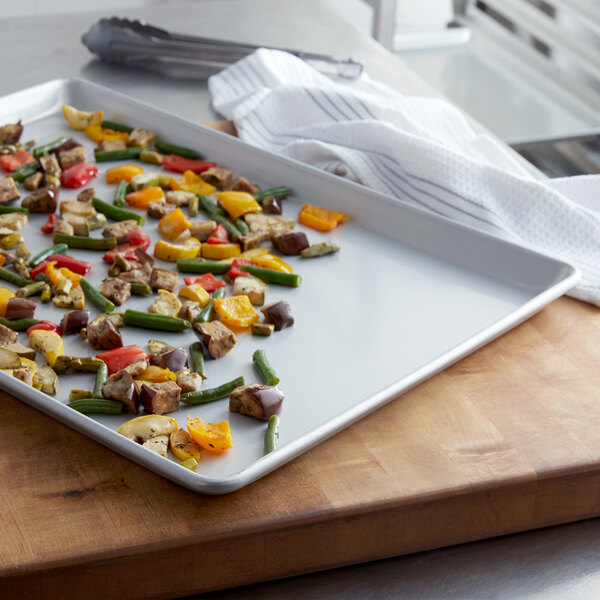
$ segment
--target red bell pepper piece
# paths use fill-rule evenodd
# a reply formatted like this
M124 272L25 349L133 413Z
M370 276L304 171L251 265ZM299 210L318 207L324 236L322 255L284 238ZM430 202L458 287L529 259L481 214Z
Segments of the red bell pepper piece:
M232 241L229 233L223 226L219 224L211 233L205 243L212 244L224 244L231 243Z
M54 227L57 219L55 214L50 214L48 217L48 221L40 228L41 232L45 234L51 233L54 231Z
M127 235L129 242L109 251L103 256L103 260L109 264L113 264L115 255L119 253L123 253L126 259L136 261L140 260L134 251L137 247L145 251L149 248L151 241L149 236L138 230L129 231Z
M228 272L227 271L227 275L232 282L236 278L240 276L248 276L247 272L240 269L240 266L244 264L249 265L253 264L252 261L238 257L234 259Z
M200 160L194 160L175 155L165 155L162 160L162 166L166 169L177 172L182 173L186 171L192 171L195 173L201 173L213 167L216 167L217 163Z
M58 325L52 322L45 320L43 320L38 323L29 327L26 331L26 335L29 336L32 331L40 329L42 330L53 331L62 337L63 331L62 333L62 328Z
M0 165L5 172L9 173L21 166L35 161L35 158L29 154L26 150L21 149L14 154L9 154L0 156Z
M206 292L211 293L217 289L221 287L225 287L226 283L218 279L211 273L207 273L199 276L184 277L184 281L188 286L194 284L199 284L204 288Z
M138 345L129 345L120 347L97 354L96 357L102 360L106 363L109 375L115 373L121 369L136 361L147 358L147 354Z
M79 188L88 184L92 178L94 178L98 175L99 171L95 166L86 163L80 162L69 167L62 172L61 177L61 185L67 188Z
M48 263L48 260L45 260L37 266L29 270L31 271L29 271L31 279L35 280L36 276L39 274L44 272Z
M67 255L54 254L48 257L47 261L55 261L56 263L55 268L60 268L64 267L77 274L84 276L92 269L93 264L89 262L77 259Z

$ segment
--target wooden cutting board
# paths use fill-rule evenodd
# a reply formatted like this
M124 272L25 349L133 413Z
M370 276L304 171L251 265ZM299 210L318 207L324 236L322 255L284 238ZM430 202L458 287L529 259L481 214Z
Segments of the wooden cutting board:
M0 502L0 598L168 598L345 565L592 517L599 514L600 470L600 310L563 297L530 320L267 477L238 492L220 497L202 496L176 486L3 393L0 397Z

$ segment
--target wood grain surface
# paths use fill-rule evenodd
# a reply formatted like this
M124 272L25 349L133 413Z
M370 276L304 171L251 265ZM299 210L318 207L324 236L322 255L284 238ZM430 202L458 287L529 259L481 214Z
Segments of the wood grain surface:
M3 447L0 456L0 532L0 598L169 598L381 558L591 517L600 514L600 373L598 355L600 344L600 310L563 297L523 324L289 464L239 492L220 497L200 496L157 476L5 394L0 395L0 428Z

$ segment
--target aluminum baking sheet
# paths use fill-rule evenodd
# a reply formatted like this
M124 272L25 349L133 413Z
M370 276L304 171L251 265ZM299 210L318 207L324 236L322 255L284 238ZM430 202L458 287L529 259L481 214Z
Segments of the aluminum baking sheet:
M264 422L229 412L227 399L199 407L183 406L172 415L183 428L188 414L212 422L230 419L234 448L216 456L205 455L194 473L180 466L177 458L165 459L116 433L119 426L133 416L85 416L65 406L70 388L92 389L93 375L61 375L61 388L57 398L48 397L2 372L2 385L18 398L170 480L199 492L217 494L237 490L280 466L531 316L577 283L578 271L568 264L433 215L295 161L270 154L224 134L202 127L82 79L55 80L0 99L0 124L21 119L25 125L24 138L44 143L61 135L74 136L84 144L91 156L93 145L82 133L71 131L61 113L63 102L85 110L104 109L105 118L155 130L159 138L200 150L209 158L262 186L289 185L295 194L284 202L284 215L295 218L304 201L349 213L348 222L328 235L305 229L311 243L332 240L341 246L340 253L313 260L292 257L289 262L303 278L301 287L293 289L270 285L267 302L285 298L292 307L296 325L264 339L242 333L234 349L222 359L208 361L206 387L213 387L242 374L247 383L258 381L250 359L254 350L263 347L279 375L285 397L282 412L279 450L263 457ZM184 347L196 340L192 331L166 334L133 328L122 329L124 343L145 347L151 337ZM50 237L38 233L46 215L32 215L24 234L33 253L51 245ZM107 273L99 252L73 251L76 256L96 263L90 279L98 286ZM66 354L85 356L96 354L79 336L65 336ZM99 197L111 202L115 187L106 185L102 173L93 183ZM64 311L49 305L39 305L36 317L59 321ZM126 307L145 311L152 298L130 298ZM149 218L144 230L157 240L157 222ZM75 199L78 190L61 190L61 199ZM102 172L114 164L99 164ZM93 317L98 312L88 305Z

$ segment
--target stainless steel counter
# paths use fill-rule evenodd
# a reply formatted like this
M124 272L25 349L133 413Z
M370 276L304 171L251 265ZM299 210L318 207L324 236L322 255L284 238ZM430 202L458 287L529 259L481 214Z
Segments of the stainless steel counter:
M597 598L600 585L600 521L594 520L566 526L388 560L203 596L218 599L276 599L401 598L475 598L546 599ZM414 95L435 95L433 91L400 61L358 30L354 29L323 3L315 0L285 4L285 12L278 0L205 0L192 3L166 2L120 12L120 16L141 16L150 22L180 32L269 45L291 47L345 57L350 55L364 61L372 76L403 92ZM0 20L0 34L5 48L19 48L9 60L4 60L1 92L5 94L52 78L75 76L88 78L197 122L217 119L211 108L206 86L203 81L165 78L153 73L123 69L96 61L79 42L80 37L104 12Z

